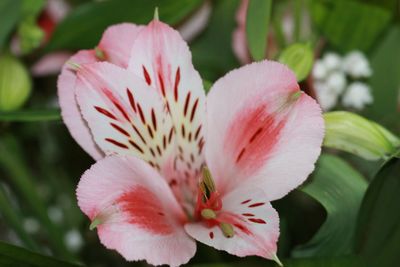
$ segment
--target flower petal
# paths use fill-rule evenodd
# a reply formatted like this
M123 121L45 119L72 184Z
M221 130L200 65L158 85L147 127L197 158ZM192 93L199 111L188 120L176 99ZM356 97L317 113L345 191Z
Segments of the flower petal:
M31 71L34 76L40 77L54 74L59 73L62 68L64 64L72 55L70 52L54 52L46 55L41 58L31 67Z
M109 62L125 68L128 66L130 55L133 44L139 33L144 27L140 26L130 23L121 23L108 27L103 34L102 38L97 48L104 52L105 59Z
M246 37L246 16L248 5L249 0L242 0L236 13L236 20L237 26L234 31L232 37L232 45L233 51L241 63L244 64L251 62L251 57L248 48Z
M78 204L82 211L92 220L98 220L99 223L97 227L99 237L101 241L107 248L116 250L129 261L145 260L149 263L155 265L168 264L172 266L176 266L186 263L195 254L196 248L195 242L186 234L183 228L186 218L182 210L173 195L168 185L158 173L144 161L132 156L111 156L96 162L82 177L77 189Z
M64 122L73 137L84 150L96 160L102 158L104 154L97 146L93 140L92 136L88 127L81 115L75 96L76 73L69 65L65 64L62 69L62 71L58 79L58 92L59 102L61 109L61 114ZM92 63L98 61L93 50L82 50L70 58L69 61L79 64Z
M205 110L205 94L200 76L193 66L189 49L186 43L179 34L179 33L167 25L155 19L143 30L138 35L133 46L132 51L131 58L128 69L138 75L158 92L162 97L171 115L175 130L174 138L176 139L178 149L175 158L175 168L178 172L177 182L186 181L184 182L193 181L192 177L199 173L201 165L204 161L202 149L204 143L203 132L204 127L203 125Z
M223 197L222 202L222 211L217 215L220 220L229 223L233 226L234 235L229 238L224 236L223 232L218 224L207 224L206 222L190 223L185 225L185 229L188 234L199 241L220 250L224 250L231 254L241 257L255 255L269 259L273 259L277 249L277 242L279 235L279 218L277 213L268 202L268 198L262 190L252 187L241 187Z
M171 120L159 95L143 81L130 72L115 65L104 62L82 65L78 70L78 85L81 89L76 92L81 111L89 126L96 142L106 154L135 155L146 161L165 175L170 172L172 165L172 153L175 149L172 136L173 128Z
M222 193L228 192L245 181L259 185L272 200L280 198L299 185L304 181L314 168L314 164L320 153L324 129L320 107L312 98L300 91L295 76L288 68L281 64L269 61L251 64L231 72L216 82L208 95L207 104L207 132L206 155L207 163L216 181L218 190Z

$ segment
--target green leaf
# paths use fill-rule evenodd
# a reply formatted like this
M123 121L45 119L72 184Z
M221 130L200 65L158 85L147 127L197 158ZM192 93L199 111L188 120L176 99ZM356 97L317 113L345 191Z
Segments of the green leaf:
M389 29L388 33L383 37L382 41L373 53L371 57L371 66L373 70L373 74L370 79L370 83L374 100L373 104L367 108L366 113L369 117L378 121L396 132L400 132L400 122L399 118L400 114L398 107L398 98L400 87L400 28L398 24Z
M63 238L61 229L50 220L48 216L46 206L43 200L35 188L34 179L32 172L29 168L26 161L23 156L22 150L17 140L12 135L3 135L0 141L0 161L0 167L8 177L26 204L32 211L35 216L39 219L48 233L48 237L51 244L56 253L66 259L74 259L74 257L66 247Z
M19 210L15 209L15 207L11 204L13 203L8 196L2 185L0 185L0 210L2 217L9 226L9 227L13 229L25 246L33 250L38 250L38 246L34 240L31 237L25 230L22 224L23 217ZM5 177L0 177L3 179Z
M353 256L348 257L328 258L323 258L293 259L283 260L284 267L342 267L346 266L357 267L362 267L364 266L361 261L357 257ZM259 266L268 267L275 267L279 265L271 261L267 260L256 260L249 258L245 258L235 261L237 262L221 263L199 264L192 264L191 267L240 267L244 266L249 267L261 267Z
M194 67L200 72L202 78L212 82L234 68L238 66L237 60L232 51L232 33L236 26L235 17L239 1L237 0L231 0L227 1L223 0L214 1L212 12L208 25L202 34L192 43L191 47L193 58Z
M262 60L266 58L267 40L268 33L271 13L272 5L272 0L249 0L247 11L246 22L246 35L248 47L251 55L253 59L257 61Z
M311 181L301 188L301 190L318 201L325 209L327 213L327 217L325 222L311 240L307 243L296 248L293 252L293 256L300 257L319 256L317 257L337 256L349 253L352 247L357 213L367 186L365 179L347 163L336 156L330 155L322 155L319 160Z
M0 122L2 121L17 122L27 122L48 121L57 121L61 120L60 110L56 109L50 109L48 110L25 110L9 112L0 112Z
M16 24L19 18L21 6L21 0L1 0L0 3L0 48L2 48L4 44L10 33Z
M375 177L368 189L363 200L358 219L356 235L356 244L355 248L358 253L365 257L370 266L398 266L400 259L399 249L400 241L400 215L399 211L400 195L400 150L397 155L388 160Z
M55 266L60 267L78 267L83 265L81 265L66 262L50 257L38 254L30 251L23 248L18 247L0 241L0 265L3 267L55 267Z
M66 19L59 24L55 31L53 36L46 49L46 51L60 49L72 49L93 48L99 41L104 30L110 25L123 22L133 22L139 24L146 24L152 20L155 8L158 7L160 20L170 24L176 24L182 20L201 4L202 0L182 0L178 1L172 0L115 0L111 1L98 1L85 4L73 10Z
M385 9L375 6L355 1L341 0L335 0L328 3L323 7L318 2L314 7L313 12L317 11L319 13L312 15L314 21L322 32L324 36L332 44L343 51L348 51L356 49L361 50L368 50L388 24L391 18L391 13Z

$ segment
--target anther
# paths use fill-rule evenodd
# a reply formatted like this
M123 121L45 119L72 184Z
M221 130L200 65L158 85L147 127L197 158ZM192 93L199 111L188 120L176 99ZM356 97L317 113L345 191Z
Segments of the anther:
M219 223L221 224L219 225L225 237L230 238L234 236L234 230L232 225L231 224L222 222L223 223Z
M201 215L203 218L208 220L209 219L216 219L217 216L216 215L214 211L210 209L204 209L201 211Z

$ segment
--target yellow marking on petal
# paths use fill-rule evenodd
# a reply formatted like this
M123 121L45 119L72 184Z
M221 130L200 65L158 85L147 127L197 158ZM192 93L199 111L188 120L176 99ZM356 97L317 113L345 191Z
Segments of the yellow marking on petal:
M72 69L76 71L80 69L81 67L82 66L78 63L72 61L68 61L65 63L71 67L71 69Z
M98 47L95 47L95 54L96 58L102 61L106 60L105 52Z
M290 101L295 101L300 98L301 94L302 96L302 91L300 90L298 91L297 91L290 96Z

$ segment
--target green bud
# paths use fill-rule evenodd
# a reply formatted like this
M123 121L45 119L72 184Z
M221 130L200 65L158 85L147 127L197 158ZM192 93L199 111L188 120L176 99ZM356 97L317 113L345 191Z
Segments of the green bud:
M326 132L324 142L324 146L331 148L339 149L359 156L368 160L372 160L385 159L393 154L400 145L400 139L381 126L360 116L353 113L342 111L328 112L324 114Z
M203 209L201 212L201 216L205 219L215 219L217 217L214 211L210 209Z
M19 108L25 103L29 96L31 91L31 82L29 74L24 65L16 58L8 54L3 54L5 55L0 56L0 111L10 111L15 110Z
M39 47L41 44L45 35L42 29L37 25L35 20L34 20L30 18L25 20L19 25L18 32L18 34L20 38L20 45L21 51L24 55L29 53L33 50Z
M279 58L279 62L280 62L288 66L295 74L298 82L302 81L307 77L313 65L313 60L314 56L311 47L307 44L295 43L284 49Z
M220 227L225 237L230 238L234 236L234 230L232 225L231 224L222 222L221 224L220 222Z

